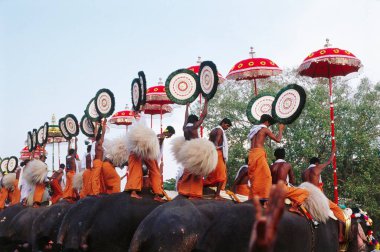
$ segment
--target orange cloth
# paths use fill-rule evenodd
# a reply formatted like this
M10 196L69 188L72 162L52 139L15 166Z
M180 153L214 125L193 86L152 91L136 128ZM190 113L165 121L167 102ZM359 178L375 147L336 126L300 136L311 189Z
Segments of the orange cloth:
M224 182L223 183L224 186L227 179L226 168L225 160L224 159L222 150L217 150L218 156L218 161L216 167L207 177L204 181L204 185L207 186L211 186L215 185L220 182ZM224 190L224 188L222 188L220 189Z
M35 189L33 199L33 203L42 203L43 197L45 190L45 184L43 183L39 183L35 185Z
M93 168L91 172L91 195L97 195L105 192L104 182L102 179L101 173L102 167L102 161L98 159L95 159L93 162Z
M271 173L266 159L266 151L262 148L253 148L249 151L248 174L251 186L250 198L257 196L265 199L269 198L272 181Z
M342 209L336 204L329 200L329 206L331 210L334 214L337 219L344 223L346 222L345 216Z
M62 198L63 195L62 188L58 180L58 179L55 178L51 180L50 185L53 192L53 195L51 197L52 204L53 204L57 203L60 198Z
M203 195L203 185L202 176L192 174L185 169L183 174L179 180L177 186L178 192L179 194L191 197L197 197L201 198Z
M143 175L142 168L142 159L135 154L134 153L130 153L128 160L129 173L127 183L125 189L127 191L141 191L142 187L142 179ZM143 160L149 171L149 176L152 188L153 193L160 195L163 193L161 181L161 176L159 168L156 160Z
M108 161L104 161L102 165L102 174L105 187L106 191L104 192L108 194L116 193L120 192L120 186L121 182L120 177L116 171L114 166L113 165L113 164Z
M250 191L250 187L249 189L248 184L241 184L239 185L235 185L236 193L237 194L243 195L245 196L249 196Z
M20 203L21 193L21 192L18 187L18 180L17 178L14 182L13 187L14 185L14 187L13 191L10 191L9 194L10 206L16 205L16 204Z
M76 197L75 189L73 187L73 180L75 173L75 171L69 170L71 171L67 171L66 176L66 184L65 188L63 192L63 198L75 199Z
M0 209L4 209L5 205L5 201L7 200L8 196L8 191L5 187L1 187L0 194Z
M91 182L92 170L90 169L85 169L84 173L83 171L82 179L83 183L82 188L80 192L80 198L83 198L87 196L88 195L93 195L92 191Z
M301 188L291 187L286 186L285 189L286 189L286 193L285 197L288 198L293 201L299 205L300 205L308 198L309 194L310 193L306 190Z

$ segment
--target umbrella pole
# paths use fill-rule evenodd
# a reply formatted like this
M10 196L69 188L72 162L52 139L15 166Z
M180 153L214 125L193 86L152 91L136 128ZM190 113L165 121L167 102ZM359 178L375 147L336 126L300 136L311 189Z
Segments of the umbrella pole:
M332 148L334 151L336 148L335 131L334 112L333 96L332 93L333 93L332 86L332 80L330 76L329 81L329 88L330 110L331 128ZM339 200L338 193L338 188L337 171L336 156L336 152L333 158L333 168L334 196L334 201L337 205L338 203L338 198Z
M151 130L152 128L152 124L153 126L152 119L152 114L151 117Z
M60 142L58 142L58 164L60 165L61 164L60 161Z
M162 134L162 105L160 105L160 134Z
M52 145L53 143L52 150L53 150L52 157L52 168L54 172L54 159L55 155L54 140L54 136L53 138L53 142Z
M200 116L202 116L202 96L200 93L199 97L200 111ZM200 135L202 139L203 136L203 127L201 124L200 129Z
M257 95L257 86L256 79L254 79L254 93L256 97Z

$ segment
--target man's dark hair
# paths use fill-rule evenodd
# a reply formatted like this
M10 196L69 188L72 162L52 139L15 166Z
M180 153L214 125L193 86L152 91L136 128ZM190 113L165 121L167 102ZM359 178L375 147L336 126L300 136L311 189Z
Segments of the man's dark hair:
M75 149L70 149L68 153L69 155L73 155L75 153Z
M45 158L46 160L47 156L45 154L41 154L40 157L40 159Z
M229 124L227 125L232 126L231 120L227 118L224 118L220 123L221 126L223 124L221 123Z
M283 148L277 148L276 150L275 148L274 155L276 158L277 159L284 159L285 157L285 149Z
M276 123L275 119L271 116L268 114L263 114L260 119L259 123L265 123L267 120L271 126L272 125Z
M316 157L312 157L310 160L310 164L313 164L320 163L320 159Z
M19 164L21 165L19 166L23 167L27 165L30 160L31 159L27 159L25 160Z
M65 164L61 163L59 166L59 168L64 169L65 168Z
M166 130L168 133L175 134L175 130L172 126L168 126L167 125Z
M89 144L88 146L87 144L87 151L88 153L91 152L92 147L93 146Z
M197 116L193 114L192 114L188 116L188 118L187 122L190 123L194 123L198 121L199 120L198 116Z

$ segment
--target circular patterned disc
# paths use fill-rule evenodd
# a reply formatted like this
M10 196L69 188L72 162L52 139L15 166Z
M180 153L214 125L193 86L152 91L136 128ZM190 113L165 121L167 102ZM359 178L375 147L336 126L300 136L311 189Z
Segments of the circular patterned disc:
M272 109L272 113L275 120L281 123L285 124L289 124L296 120L301 113L304 107L306 100L306 93L304 89L300 86L295 84L292 84L285 87L278 92L273 103Z
M272 109L272 104L275 98L275 97L269 94L268 94L263 93L259 95L252 98L248 104L246 111L246 113L247 117L250 122L255 124L259 123L260 119L263 114L267 114L271 115Z
M142 91L141 84L138 78L136 78L132 81L131 90L132 104L133 108L135 111L139 111L142 104Z
M79 133L79 127L78 122L76 118L73 114L67 114L64 120L65 127L70 137L74 137L78 135Z
M70 140L71 138L68 132L67 131L65 124L65 119L63 118L61 118L58 123L58 125L63 136L66 140Z
M94 127L93 122L84 115L81 119L80 126L82 133L88 137L94 137Z
M1 163L1 172L5 173L6 171L7 173L8 161L9 163L9 158L4 158Z
M146 94L147 86L145 74L143 71L139 71L138 73L139 79L141 86L141 105L145 105L146 103Z
M33 137L31 132L29 131L28 130L27 137L27 144L29 152L33 151L34 148L32 147L34 146L33 143Z
M217 90L217 88L219 80L216 66L213 62L209 61L205 61L201 63L199 73L200 85L200 89L202 93L203 97L204 97L209 100L213 98Z
M38 129L37 134L37 142L39 146L42 146L44 143L44 127L42 126Z
M37 139L37 130L35 129L34 128L32 133L33 145L33 149L36 149L38 144Z
M192 102L198 97L200 90L199 78L193 71L186 69L180 69L170 74L166 81L165 86L165 90L167 95L172 102L179 104L184 105Z
M44 144L47 143L48 139L49 127L49 125L47 121L43 126L44 136Z
M96 109L95 100L95 98L92 98L88 104L85 111L86 116L93 121L97 121L101 118L100 117Z
M18 166L18 161L17 157L13 156L12 155L9 159L7 166L8 173L9 171L10 173L15 171L15 170Z
M95 97L95 104L96 110L99 115L103 117L107 117L113 114L115 106L115 101L113 93L108 89L100 89L97 93Z

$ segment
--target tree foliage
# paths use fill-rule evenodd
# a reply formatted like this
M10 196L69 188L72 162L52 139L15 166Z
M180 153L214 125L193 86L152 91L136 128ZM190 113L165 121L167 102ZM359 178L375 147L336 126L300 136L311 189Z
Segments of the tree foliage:
M343 78L333 78L335 113L335 127L337 147L337 162L339 185L339 195L342 203L351 206L358 205L369 212L375 219L380 220L380 182L379 175L380 169L379 148L380 126L380 82L376 85L366 78L361 79L357 89L352 88ZM281 77L259 81L259 92L271 92L275 94L283 87L289 84L296 83L304 87L307 94L306 105L300 117L293 123L287 126L284 132L284 138L281 144L286 150L286 159L292 164L295 171L297 182L301 182L301 172L309 166L308 162L311 157L316 156L323 162L327 160L331 153L330 118L328 79L314 79L297 76L295 69L285 70ZM252 125L248 120L245 114L247 104L252 97L251 83L229 81L221 84L215 97L210 101L208 116L204 123L206 129L211 130L225 117L231 119L233 126L226 132L229 140L228 186L232 185L236 172L243 163L249 149L247 135ZM333 199L333 172L330 165L322 174L326 196ZM267 144L268 163L272 163L274 150L278 145L272 142ZM271 130L277 133L277 126L273 126Z

